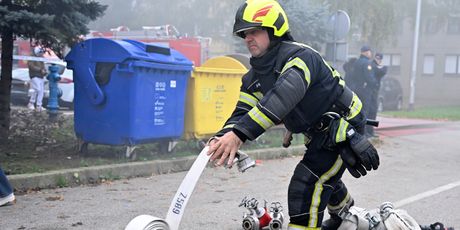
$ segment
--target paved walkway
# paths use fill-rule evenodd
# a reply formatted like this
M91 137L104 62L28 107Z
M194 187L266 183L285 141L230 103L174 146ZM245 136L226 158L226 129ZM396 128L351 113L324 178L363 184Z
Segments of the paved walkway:
M380 121L379 126L376 130L377 134L382 138L389 137L402 136L413 135L411 134L421 133L434 132L440 129L446 129L453 122L432 120L416 119L402 118L382 117L376 118Z
M379 126L376 130L381 130L397 128L399 129L411 126L419 126L434 125L446 123L443 121L432 120L420 119L404 118L400 118L384 117L380 116L376 118L378 119L376 120L380 121Z

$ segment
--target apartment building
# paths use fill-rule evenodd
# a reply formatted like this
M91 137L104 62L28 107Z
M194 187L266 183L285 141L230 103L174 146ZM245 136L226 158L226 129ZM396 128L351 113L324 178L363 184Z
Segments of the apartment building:
M414 107L454 105L460 105L460 17L450 16L442 19L438 17L422 17L420 27L416 74ZM414 26L413 19L406 19L397 33L397 37L396 42L389 42L381 50L384 54L384 64L390 67L388 75L399 79L402 85L404 93L404 108L408 107L410 92L410 85L414 37Z

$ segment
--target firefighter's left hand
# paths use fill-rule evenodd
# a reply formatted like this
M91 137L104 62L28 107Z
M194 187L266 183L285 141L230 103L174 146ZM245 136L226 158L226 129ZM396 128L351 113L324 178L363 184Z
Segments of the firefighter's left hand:
M216 166L220 166L224 164L225 160L227 160L227 165L231 165L234 159L237 152L243 143L236 134L232 130L221 137L216 138L208 143L209 146L208 155L212 154L210 161L213 162L217 160L215 164Z

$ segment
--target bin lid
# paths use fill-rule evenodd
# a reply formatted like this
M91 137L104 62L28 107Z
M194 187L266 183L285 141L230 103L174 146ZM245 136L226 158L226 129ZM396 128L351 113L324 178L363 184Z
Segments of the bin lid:
M220 56L209 59L199 67L195 67L194 71L197 72L223 73L242 74L246 73L248 70L244 64L238 60L232 57L226 56Z
M80 60L83 58L90 62L100 62L121 63L127 60L141 60L151 62L178 65L191 66L194 64L183 55L177 51L168 47L162 46L158 44L148 44L133 40L114 40L103 38L92 38L76 44L65 58L66 61L73 61Z

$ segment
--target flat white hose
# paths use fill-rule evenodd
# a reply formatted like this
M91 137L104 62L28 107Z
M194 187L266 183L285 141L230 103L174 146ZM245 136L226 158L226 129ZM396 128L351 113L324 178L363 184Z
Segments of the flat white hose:
M141 215L136 217L129 222L125 229L126 230L178 230L180 223L182 217L186 206L192 194L196 184L208 162L210 158L207 154L209 148L207 145L201 152L196 159L188 172L184 178L171 203L170 207L166 215L166 220L148 215Z

